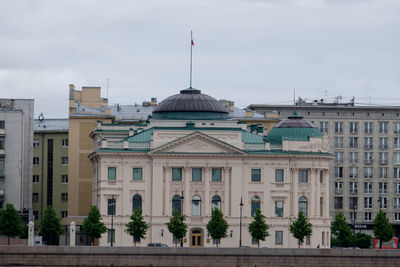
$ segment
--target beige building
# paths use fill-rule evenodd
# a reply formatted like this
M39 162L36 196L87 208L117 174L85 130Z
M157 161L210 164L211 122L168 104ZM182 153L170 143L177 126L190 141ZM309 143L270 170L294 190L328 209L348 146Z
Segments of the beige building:
M207 234L206 225L210 218L212 208L217 207L223 212L229 224L228 237L221 240L222 246L238 246L241 238L243 247L255 245L247 230L256 209L260 208L270 226L270 236L260 246L277 247L297 247L297 242L288 231L289 225L297 216L299 210L304 211L313 226L313 233L303 247L330 247L329 192L329 171L332 157L328 150L328 141L312 124L295 115L279 123L266 137L261 130L257 134L249 131L246 123L229 117L229 113L221 103L195 89L189 88L164 100L153 111L151 119L141 125L98 122L90 135L94 142L94 150L89 157L93 164L92 187L92 203L99 207L103 220L110 231L100 239L100 245L109 245L112 238L117 246L129 246L133 244L132 237L125 233L125 227L134 209L141 208L150 227L145 239L139 241L140 247L152 242L160 242L173 246L173 238L166 226L174 208L185 215L188 226L188 232L184 242L185 247L213 247L213 242ZM243 214L240 218L240 205L243 200ZM244 222L240 236L240 221Z

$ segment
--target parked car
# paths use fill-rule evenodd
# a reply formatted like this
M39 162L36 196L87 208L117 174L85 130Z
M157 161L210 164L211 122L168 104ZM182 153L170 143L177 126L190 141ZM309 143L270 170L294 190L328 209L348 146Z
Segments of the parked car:
M168 245L161 243L150 243L146 246L149 247L168 247Z

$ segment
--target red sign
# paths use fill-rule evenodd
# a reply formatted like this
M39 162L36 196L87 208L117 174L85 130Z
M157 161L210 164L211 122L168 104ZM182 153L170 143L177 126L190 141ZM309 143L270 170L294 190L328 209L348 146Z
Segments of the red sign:
M384 242L382 245L382 249L398 249L399 241L397 237L393 237L392 240L388 241L389 242ZM373 242L373 248L375 249L379 249L380 244L380 240L378 239L374 239Z

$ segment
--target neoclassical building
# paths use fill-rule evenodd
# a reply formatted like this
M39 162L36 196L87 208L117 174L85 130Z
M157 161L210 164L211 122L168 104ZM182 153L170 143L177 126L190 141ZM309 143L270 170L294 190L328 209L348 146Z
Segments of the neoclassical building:
M150 227L144 240L140 240L139 245L144 246L151 242L160 242L173 246L173 238L166 225L175 209L187 217L188 232L184 240L184 247L204 247L215 246L205 230L213 208L218 207L223 213L229 225L227 237L221 240L221 245L227 247L237 247L241 238L243 246L256 246L247 229L257 208L266 216L270 236L260 245L270 247L297 247L297 242L288 231L289 225L296 218L299 210L303 210L313 227L313 235L305 241L304 247L330 247L329 196L329 168L333 157L328 150L328 141L313 124L296 115L280 122L264 137L262 129L248 129L245 123L229 118L227 108L218 101L196 89L189 88L160 102L146 122L139 124L98 122L90 136L94 141L94 151L89 157L93 165L92 203L99 207L103 220L110 230L100 240L100 245L110 245L111 238L116 246L132 246L133 240L124 230L134 209L140 208ZM240 232L240 220L243 226Z

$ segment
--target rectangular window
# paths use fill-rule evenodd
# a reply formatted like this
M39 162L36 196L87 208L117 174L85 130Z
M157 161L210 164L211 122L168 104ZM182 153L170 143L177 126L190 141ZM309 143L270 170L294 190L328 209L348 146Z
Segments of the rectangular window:
M358 168L356 167L350 167L349 170L349 177L352 178L358 178Z
M364 215L364 220L367 221L372 221L372 213L370 212L365 212Z
M38 211L33 211L33 218L35 221L39 219L39 215Z
M365 122L364 125L365 129L364 127L365 131L363 131L367 134L372 134L373 130L373 123L371 122Z
M61 183L64 184L68 184L68 175L61 175Z
M343 198L341 197L335 197L334 200L334 208L337 209L342 209L343 207Z
M387 198L385 197L379 197L379 201L378 199L379 204L379 208L383 209L384 207L386 210L387 206Z
M343 167L334 167L335 174L335 178L343 178Z
M40 142L39 139L34 139L33 142L33 148L38 148L40 146Z
M275 231L275 244L278 245L282 245L283 243L283 231Z
M358 182L349 182L349 192L352 196L353 195L358 193Z
M370 209L371 207L372 209L372 197L364 197L364 208Z
M357 133L358 131L358 122L349 122L349 129L350 133Z
M261 169L252 169L251 172L251 181L254 182L261 182Z
M358 148L358 137L350 137L349 140L349 147L352 148Z
M62 157L61 160L62 165L68 165L68 157Z
M349 220L353 222L353 221L357 220L357 212L350 212L349 215Z
M394 179L400 179L400 168L394 168Z
M67 218L68 216L68 211L61 211L61 218Z
M172 181L182 181L182 168L172 168Z
M108 207L107 214L110 215L114 215L117 213L115 213L116 200L114 199L108 199Z
M364 152L364 164L372 164L373 160L373 156L372 152Z
M202 169L200 168L193 168L192 171L192 181L202 181Z
M61 201L68 201L68 193L61 193Z
M368 149L367 150L373 149L373 141L372 137L365 137L364 140L364 149Z
M385 182L380 182L379 185L379 193L382 194L387 194L387 183Z
M387 165L388 161L388 153L386 152L380 152L379 155L379 164L382 165Z
M133 168L133 180L142 180L142 168Z
M115 181L116 179L116 167L108 167L108 180L111 181Z
M212 181L215 182L221 182L222 180L222 170L219 168L213 168L212 171Z
M335 137L335 148L338 149L342 149L343 147L343 137Z
M387 178L388 168L386 167L379 167L379 178L384 179L386 179Z
M399 182L395 182L397 183L394 183L394 193L396 194L400 194L400 183Z
M4 150L5 146L5 141L4 140L0 140L0 150Z
M371 167L364 167L364 178L373 178L373 173L372 175L373 171L373 168Z
M364 193L367 194L372 194L372 182L365 182L364 185Z
M400 198L396 197L394 199L394 209L400 209Z
M284 182L284 170L282 169L276 169L275 172L275 182Z
M394 148L395 150L399 150L400 148L400 138L396 137L394 139Z
M275 216L278 217L283 217L283 201L275 201Z
M0 129L5 129L5 121L4 120L0 120Z
M33 160L33 164L34 166L38 166L39 164L39 157L34 157Z
M387 139L386 137L382 137L380 138L379 139L379 146L380 150L386 150L388 145L387 143Z
M328 133L328 127L329 123L327 122L320 122L320 131L323 133Z
M358 152L349 152L349 162L352 163L358 163Z
M343 133L343 122L335 122L335 133Z
M299 182L302 182L307 183L308 181L308 170L299 170Z
M358 198L356 197L349 197L349 209L357 209L358 207Z
M399 134L400 132L400 122L394 122L393 125L394 130L394 134Z
M39 181L39 175L33 175L33 183L38 183Z
M393 155L394 161L393 159L394 163L395 164L400 164L400 152L394 152Z
M342 194L343 190L343 183L341 182L335 182L335 194Z
M4 175L4 160L0 160L0 175ZM1 209L1 205L0 207Z
M335 162L338 163L343 163L343 152L335 152Z
M395 221L400 221L400 213L395 213Z
M108 229L107 239L108 243L115 243L115 229Z
M387 125L388 127L388 122L379 122L379 132L382 133L387 133L387 127L388 129Z
M32 202L38 202L39 200L39 193L33 193L32 196Z
M68 144L68 139L62 139L62 147L68 147L69 143Z

